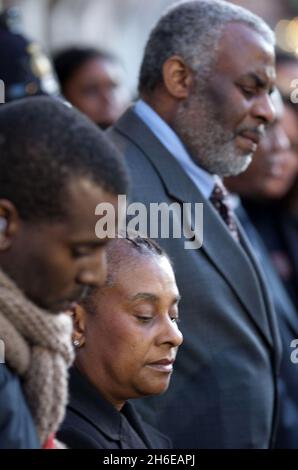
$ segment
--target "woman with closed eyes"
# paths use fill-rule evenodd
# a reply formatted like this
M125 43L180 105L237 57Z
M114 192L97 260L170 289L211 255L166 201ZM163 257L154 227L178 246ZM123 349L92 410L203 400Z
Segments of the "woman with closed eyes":
M170 443L168 439L143 421L128 400L163 393L168 388L178 347L182 341L182 335L177 326L179 294L172 266L167 256L156 243L148 239L136 237L114 239L107 247L108 278L104 286L92 290L80 305L75 306L73 313L74 329L73 338L77 353L75 366L71 372L70 385L70 401L65 421L60 432L60 438L71 448L104 448L108 449L169 448Z

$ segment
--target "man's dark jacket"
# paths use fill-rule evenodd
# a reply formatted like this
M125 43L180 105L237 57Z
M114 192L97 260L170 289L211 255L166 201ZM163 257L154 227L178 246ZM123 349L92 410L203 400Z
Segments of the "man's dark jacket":
M40 446L31 414L26 403L19 379L16 375L11 372L4 364L0 364L0 449L39 449Z

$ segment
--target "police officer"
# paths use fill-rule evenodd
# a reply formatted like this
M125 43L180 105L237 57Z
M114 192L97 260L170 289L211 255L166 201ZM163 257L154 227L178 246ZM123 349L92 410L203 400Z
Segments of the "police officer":
M41 46L36 42L23 37L20 13L19 8L13 7L4 11L0 16L0 79L4 85L5 95L5 102L13 101L20 98L44 94L48 95L59 96L59 86L53 71L52 66L49 60L42 50Z

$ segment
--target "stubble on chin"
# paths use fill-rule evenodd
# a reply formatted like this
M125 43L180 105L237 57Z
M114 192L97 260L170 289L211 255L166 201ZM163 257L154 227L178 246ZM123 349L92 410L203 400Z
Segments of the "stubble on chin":
M227 176L238 175L246 170L252 160L252 154L242 155L241 156L235 145L235 137L232 133L225 130L223 126L215 116L217 113L207 101L194 97L188 99L187 102L181 104L173 122L173 128L184 144L189 154L195 163L203 168L211 174L216 174L222 177ZM200 111L198 120L198 108Z

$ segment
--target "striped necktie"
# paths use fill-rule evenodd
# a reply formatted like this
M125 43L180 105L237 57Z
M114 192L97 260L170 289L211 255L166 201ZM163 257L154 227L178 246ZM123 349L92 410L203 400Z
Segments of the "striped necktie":
M234 214L228 202L228 194L226 189L222 186L216 183L210 197L210 200L213 205L227 226L233 237L239 243L239 236Z

